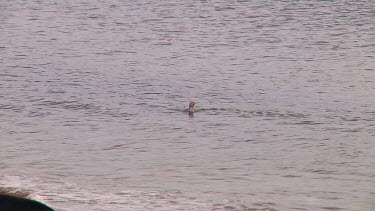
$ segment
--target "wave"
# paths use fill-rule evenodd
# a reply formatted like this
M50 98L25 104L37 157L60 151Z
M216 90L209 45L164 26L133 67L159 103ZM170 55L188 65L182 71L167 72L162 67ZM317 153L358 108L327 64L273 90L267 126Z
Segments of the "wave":
M104 210L121 211L144 210L166 211L183 210L193 210L238 211L275 211L276 204L269 202L259 203L253 203L250 205L246 205L240 200L218 196L217 193L212 192L200 193L188 193L177 190L135 190L130 188L122 191L109 191L79 186L73 183L64 181L58 178L51 180L46 180L39 178L34 178L23 176L5 176L0 181L0 186L4 186L4 188L0 188L0 194L2 189L6 193L16 194L20 197L32 198L42 202L48 201L55 205L57 211L62 211L67 210L72 211L85 210L100 211ZM5 187L10 185L15 187ZM35 194L40 192L44 194Z

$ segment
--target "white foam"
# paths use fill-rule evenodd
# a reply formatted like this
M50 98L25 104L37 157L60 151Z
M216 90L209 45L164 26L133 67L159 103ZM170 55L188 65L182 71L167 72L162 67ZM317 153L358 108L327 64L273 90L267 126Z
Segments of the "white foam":
M215 194L205 193L207 194L187 193L183 193L179 191L152 191L126 190L118 192L107 192L100 190L80 187L79 185L61 180L46 181L39 178L34 178L22 176L6 176L0 183L0 187L12 187L19 191L24 189L29 193L33 193L27 197L43 202L43 203L52 205L56 210L61 211L65 210L74 211L88 210L95 211L109 210L114 211L141 211L145 210L164 211L187 210L237 210L239 211L248 209L243 205L241 201L235 200L224 200L217 198Z

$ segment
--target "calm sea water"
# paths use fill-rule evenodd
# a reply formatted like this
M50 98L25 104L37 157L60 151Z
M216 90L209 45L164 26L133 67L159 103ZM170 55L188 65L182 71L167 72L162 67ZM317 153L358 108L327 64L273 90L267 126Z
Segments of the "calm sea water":
M355 0L307 1L188 0L136 1L68 0L64 1L0 0L0 186L31 191L55 208L72 211L195 210L265 211L310 210L375 211L375 1ZM183 112L191 99L197 102L194 117Z

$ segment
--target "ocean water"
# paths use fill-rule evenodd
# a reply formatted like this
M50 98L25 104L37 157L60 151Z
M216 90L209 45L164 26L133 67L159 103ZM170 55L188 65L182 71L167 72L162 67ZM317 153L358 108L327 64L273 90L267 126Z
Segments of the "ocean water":
M39 199L58 210L73 211L141 211L145 210L168 211L182 210L213 211L284 211L297 210L320 211L375 211L375 1L355 0L338 1L306 0L275 1L219 0L120 1L82 0L72 1L0 0L0 187L32 192ZM189 116L184 110L192 99L197 102L195 116Z

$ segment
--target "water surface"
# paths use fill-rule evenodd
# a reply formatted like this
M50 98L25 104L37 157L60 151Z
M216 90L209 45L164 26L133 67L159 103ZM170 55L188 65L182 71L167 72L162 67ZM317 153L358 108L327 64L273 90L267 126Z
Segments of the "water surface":
M0 1L0 186L33 191L51 206L66 210L126 210L320 210L371 211L375 209L375 147L373 142L375 134L374 84L375 72L375 3L371 1L191 1L52 1L6 1ZM196 112L193 117L182 111L191 99L197 101Z

